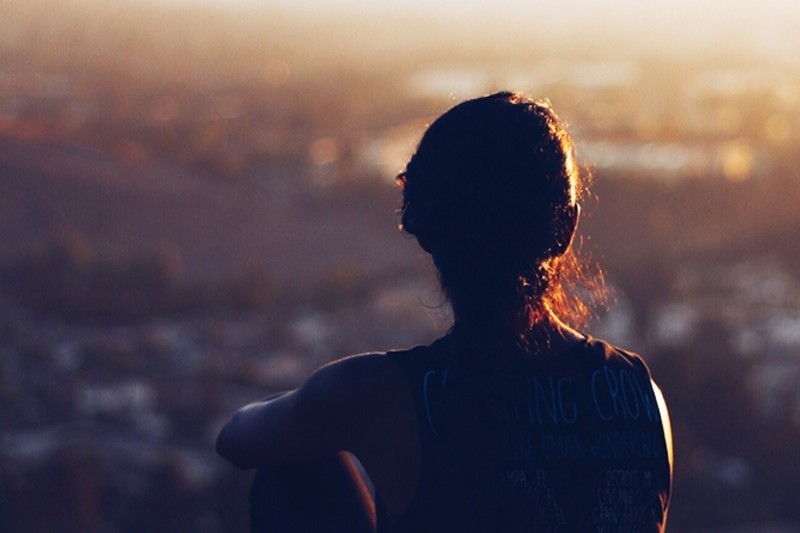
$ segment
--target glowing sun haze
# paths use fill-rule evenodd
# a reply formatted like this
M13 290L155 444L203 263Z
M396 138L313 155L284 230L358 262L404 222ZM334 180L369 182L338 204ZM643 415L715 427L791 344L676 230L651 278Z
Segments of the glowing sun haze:
M652 19L663 18L688 21L697 17L705 19L709 17L722 23L735 19L755 21L773 20L777 21L789 17L796 21L800 15L800 2L792 0L708 0L701 2L694 0L673 0L657 3L638 0L568 0L545 2L530 0L506 0L499 5L495 3L466 3L462 0L405 0L401 2L385 0L147 0L137 1L160 4L203 5L232 9L260 9L279 8L298 12L331 11L359 11L390 15L403 14L423 14L457 16L479 16L495 18L531 19L536 16L560 14L565 18L574 18L592 20L596 23L602 23L604 19L597 19L598 14L612 19L634 15Z
M637 0L564 0L545 2L534 0L505 0L501 3L492 2L471 3L461 0L404 0L400 2L393 0L135 0L139 2L164 5L203 6L231 10L255 10L263 12L275 9L303 14L348 13L369 15L389 18L404 15L442 17L454 22L466 20L500 23L536 32L547 31L555 32L578 28L586 28L596 32L616 32L636 33L646 40L652 37L653 31L678 41L688 34L696 35L699 40L705 35L719 44L728 38L732 44L743 39L755 40L765 47L794 47L800 18L800 3L796 0L671 0L667 2L656 2ZM782 42L791 39L791 45Z

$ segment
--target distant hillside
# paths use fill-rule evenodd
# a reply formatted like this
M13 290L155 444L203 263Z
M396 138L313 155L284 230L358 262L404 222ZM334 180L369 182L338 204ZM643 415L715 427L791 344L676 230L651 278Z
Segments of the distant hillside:
M800 254L794 240L781 238L796 232L800 225L800 213L796 207L800 201L800 176L789 175L738 182L732 182L718 178L697 179L668 183L643 177L626 179L601 175L596 177L594 191L596 198L588 207L583 226L592 237L593 247L604 256L604 262L612 268L640 265L654 259L675 260L706 257L712 261L755 253L778 253L789 256Z
M124 164L107 153L64 142L30 142L0 137L0 261L7 263L51 242L68 232L80 234L99 253L129 260L167 247L179 253L186 276L191 279L218 279L237 274L249 268L264 269L280 281L308 282L329 276L332 268L370 276L387 269L424 264L419 258L412 241L399 235L394 211L398 202L397 191L383 184L314 190L306 189L303 168L254 168L236 182L221 182L196 171L153 162L132 166Z

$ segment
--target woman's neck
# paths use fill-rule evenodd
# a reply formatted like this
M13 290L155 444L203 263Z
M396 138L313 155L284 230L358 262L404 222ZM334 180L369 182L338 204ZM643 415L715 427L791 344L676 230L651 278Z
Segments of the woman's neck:
M490 347L511 355L523 357L556 355L572 347L586 338L584 335L567 325L554 314L548 310L540 321L522 332L488 322L458 320L458 316L451 331L451 335L456 343L466 349L479 346L483 349Z

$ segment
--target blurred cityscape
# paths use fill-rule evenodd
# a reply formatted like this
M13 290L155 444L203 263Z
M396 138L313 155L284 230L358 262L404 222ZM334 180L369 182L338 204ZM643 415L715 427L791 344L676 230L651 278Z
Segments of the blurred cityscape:
M549 98L570 126L593 184L580 248L602 265L615 296L587 330L645 355L672 408L677 460L671 532L800 532L800 212L800 63L766 62L762 56L714 54L694 58L597 52L519 40L515 55L478 42L452 49L432 38L378 39L379 27L342 41L351 21L299 20L286 13L252 17L208 11L87 5L58 8L37 0L0 5L0 426L0 530L12 532L245 531L249 474L236 471L213 454L213 439L224 418L242 404L297 385L314 368L341 355L428 343L448 329L449 314L426 256L396 228L399 193L393 182L429 120L463 98L508 87Z

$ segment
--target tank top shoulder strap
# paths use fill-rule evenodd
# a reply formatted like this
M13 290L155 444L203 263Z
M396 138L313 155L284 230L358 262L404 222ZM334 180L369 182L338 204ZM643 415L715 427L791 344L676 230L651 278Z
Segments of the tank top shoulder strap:
M416 382L418 377L424 377L425 373L433 368L439 368L443 367L447 359L449 350L448 343L446 338L442 338L429 345L419 345L407 350L387 352L387 356L394 361L402 369L404 373L411 382Z

